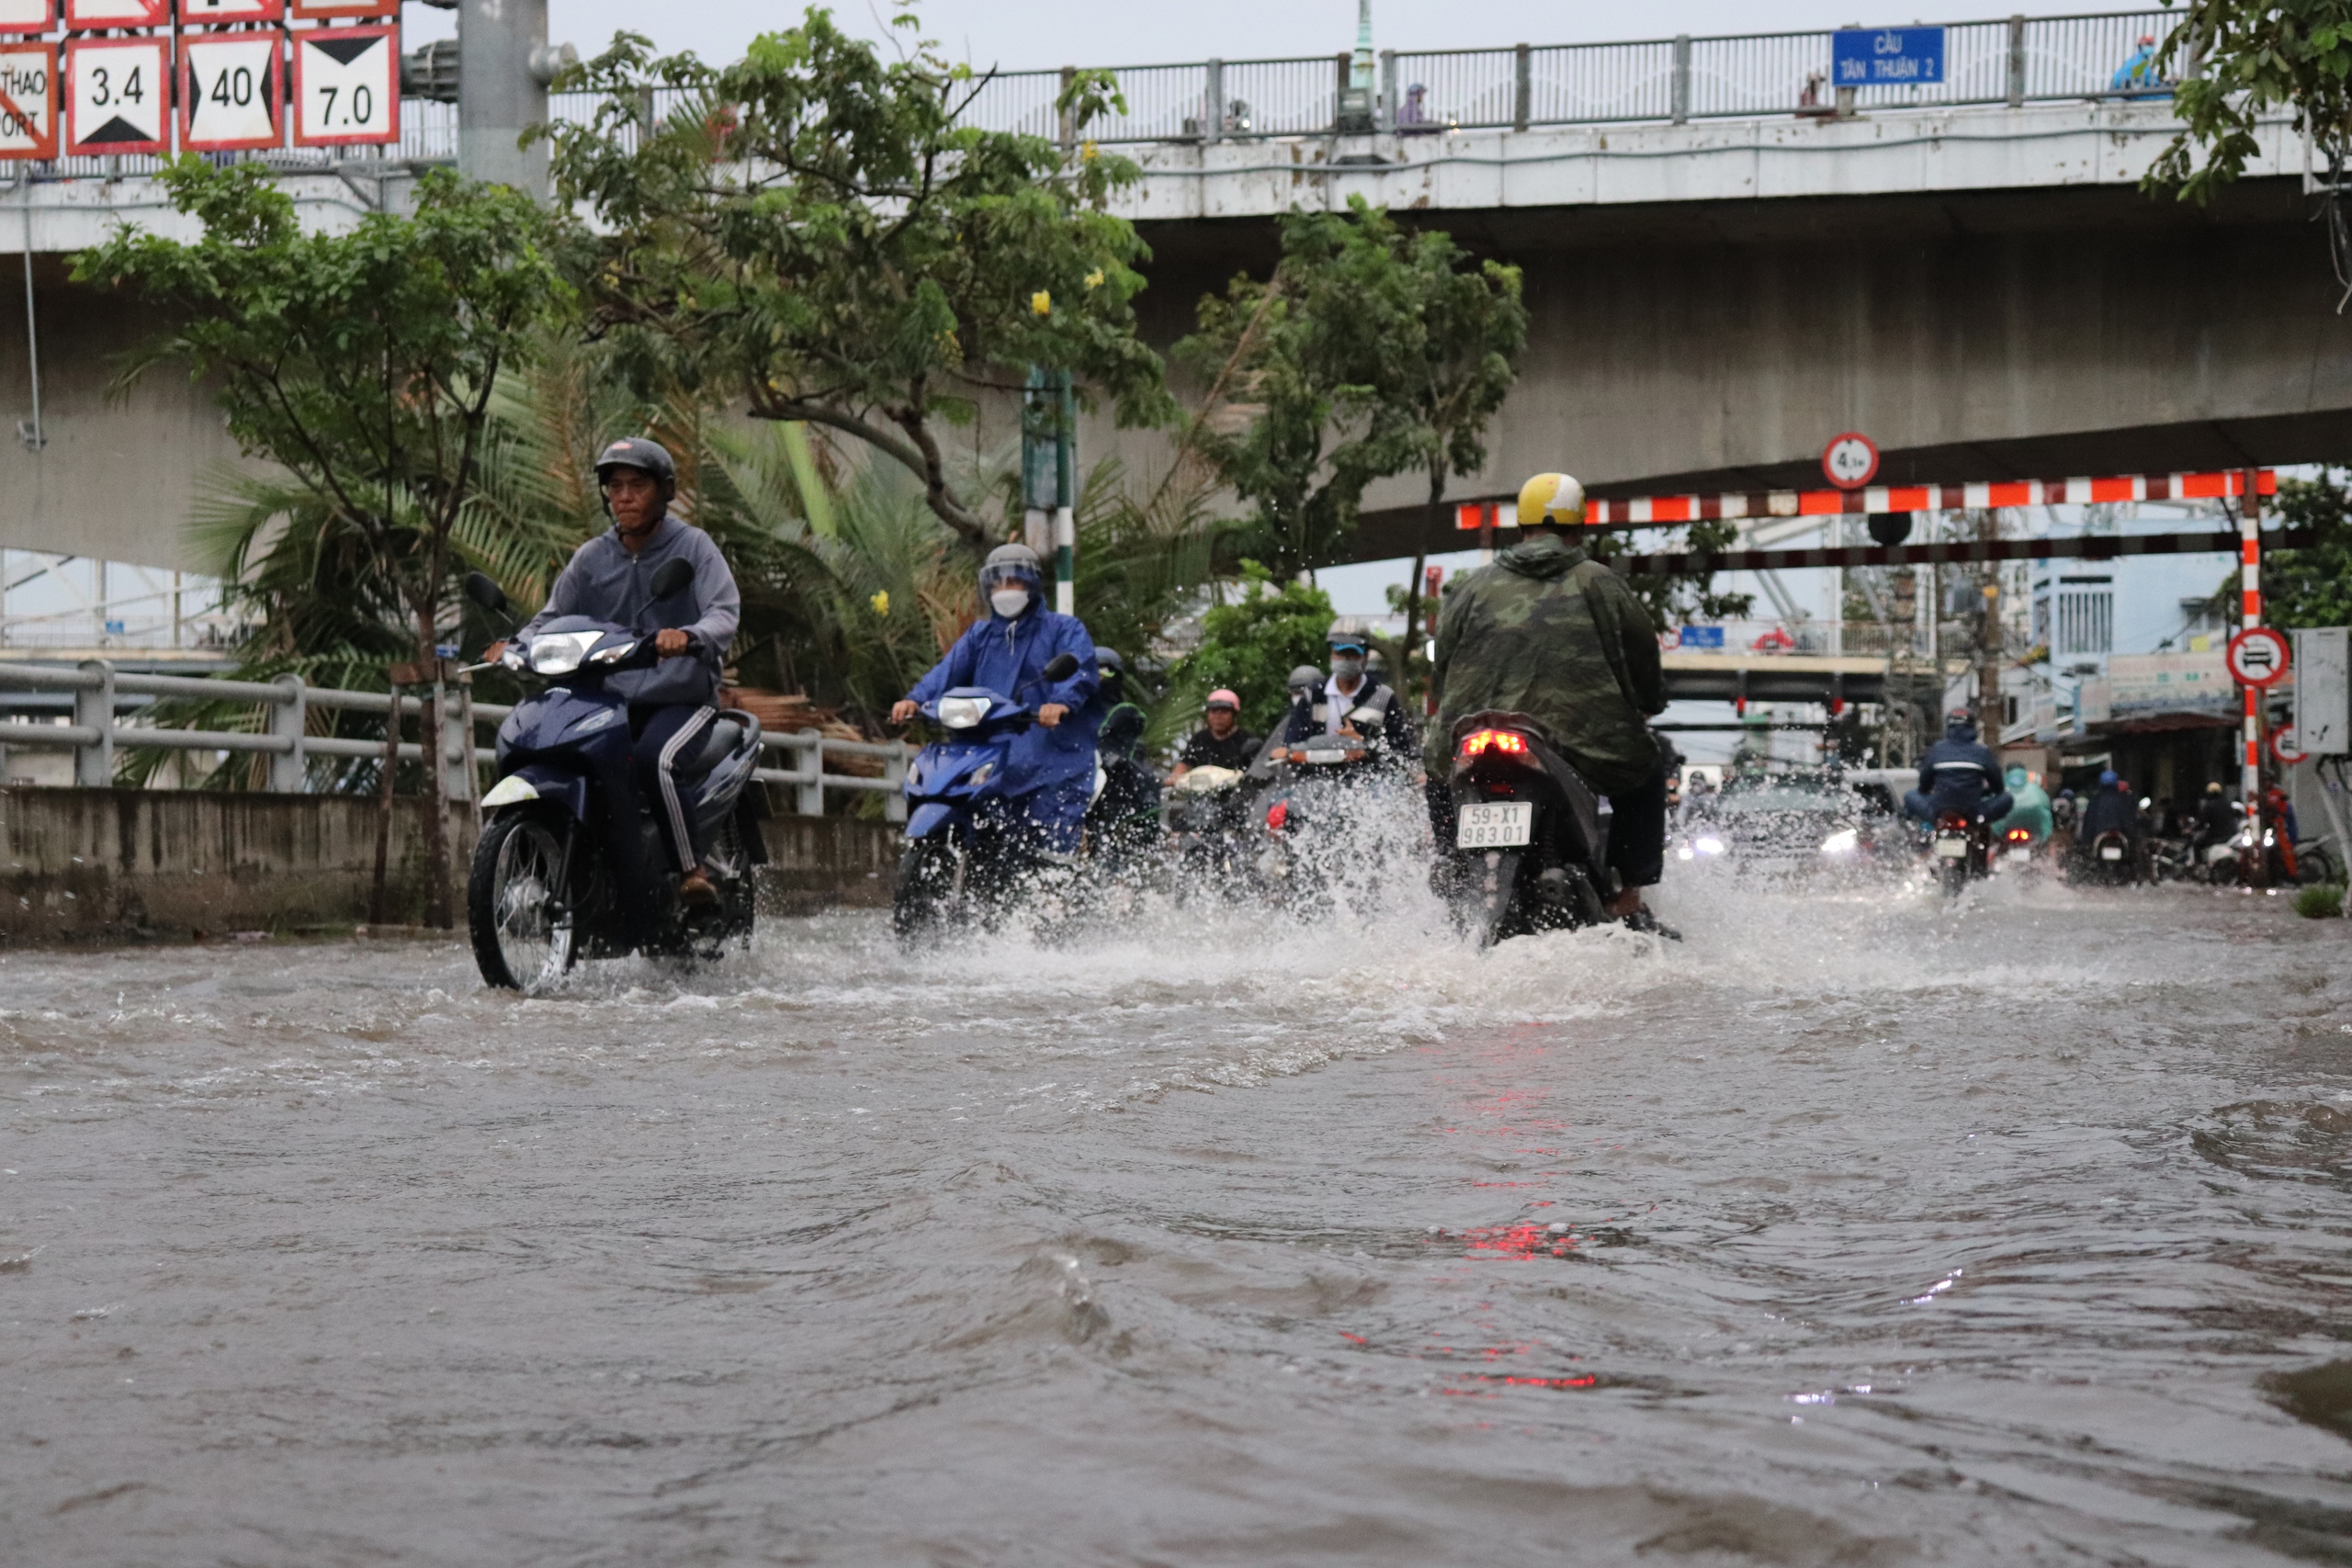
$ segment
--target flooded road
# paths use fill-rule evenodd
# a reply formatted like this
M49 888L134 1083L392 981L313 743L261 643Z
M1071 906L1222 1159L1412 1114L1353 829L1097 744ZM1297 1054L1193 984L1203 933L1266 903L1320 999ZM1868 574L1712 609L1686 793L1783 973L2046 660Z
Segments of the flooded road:
M607 964L542 1001L484 993L459 945L351 943L0 956L0 1557L39 1564L1216 1563L2346 1562L2351 1550L2352 1224L2352 979L2341 923L2297 921L2278 898L1994 886L1955 909L1889 890L1781 895L1683 880L1658 901L1687 942L1587 932L1464 952L1418 908L1301 927L1254 916L1162 910L1133 933L1044 950L1015 937L910 960L869 914L767 923L752 953L699 975Z

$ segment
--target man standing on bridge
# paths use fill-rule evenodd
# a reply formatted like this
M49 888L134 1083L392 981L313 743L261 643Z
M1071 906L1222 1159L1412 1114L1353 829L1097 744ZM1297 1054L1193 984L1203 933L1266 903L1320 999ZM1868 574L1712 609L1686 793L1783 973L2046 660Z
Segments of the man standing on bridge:
M1552 744L1613 807L1607 861L1624 883L1607 911L1638 929L1657 929L1640 893L1662 875L1666 826L1666 761L1646 721L1667 705L1657 633L1646 608L1622 578L1571 541L1584 518L1583 487L1571 476L1536 475L1521 491L1516 510L1523 541L1500 554L1493 566L1459 580L1442 602L1431 674L1442 702L1427 742L1433 805L1449 773L1452 728L1457 718L1487 710L1516 711L1533 717ZM1440 822L1440 842L1451 842L1451 824Z

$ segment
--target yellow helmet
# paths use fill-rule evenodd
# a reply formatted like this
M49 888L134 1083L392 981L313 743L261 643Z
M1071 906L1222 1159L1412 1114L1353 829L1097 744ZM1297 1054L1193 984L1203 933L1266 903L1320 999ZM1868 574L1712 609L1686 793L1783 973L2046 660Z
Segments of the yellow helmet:
M1519 492L1516 510L1517 521L1521 527L1533 527L1548 522L1579 525L1584 521L1585 496L1582 485L1573 476L1558 473L1543 473L1529 479Z

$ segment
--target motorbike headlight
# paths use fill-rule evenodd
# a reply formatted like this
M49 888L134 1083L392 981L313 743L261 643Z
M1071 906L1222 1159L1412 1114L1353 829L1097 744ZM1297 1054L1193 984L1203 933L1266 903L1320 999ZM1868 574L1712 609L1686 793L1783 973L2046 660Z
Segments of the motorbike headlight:
M1711 836L1702 836L1693 841L1692 847L1699 854L1711 856L1719 855L1724 852L1725 846L1720 839Z
M618 662L632 654L639 644L634 640L628 642L597 649L589 656L589 661L600 665L609 665Z
M937 703L938 720L944 728L954 729L975 728L985 719L992 705L988 699L976 697L944 697Z
M1820 847L1821 852L1828 854L1841 854L1854 852L1859 846L1859 835L1857 830L1852 829L1842 829L1829 834L1823 841Z
M548 675L567 674L576 671L602 634L594 632L564 632L560 633L542 633L528 645L527 657L530 669L538 673Z
M969 778L969 784L975 786L982 785L994 774L994 762L985 762L973 772Z

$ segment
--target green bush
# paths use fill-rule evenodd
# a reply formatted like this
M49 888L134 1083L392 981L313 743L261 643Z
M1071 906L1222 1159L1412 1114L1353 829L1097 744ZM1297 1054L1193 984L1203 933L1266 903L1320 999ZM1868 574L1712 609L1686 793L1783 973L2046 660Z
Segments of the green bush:
M2337 917L2341 914L2346 889L2342 886L2325 885L2313 885L2301 887L2296 896L2294 907L2298 915L2315 919Z

